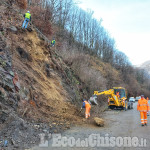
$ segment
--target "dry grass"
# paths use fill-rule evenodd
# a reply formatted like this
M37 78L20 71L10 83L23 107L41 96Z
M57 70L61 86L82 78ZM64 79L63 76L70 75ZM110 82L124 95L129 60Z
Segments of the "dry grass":
M26 9L27 7L27 0L14 0L16 1L18 6L22 9Z
M30 8L32 16L32 21L37 28L45 35L47 36L52 34L52 26L50 21L51 13L49 9L48 8L46 9L40 8L37 6L32 7Z
M119 86L123 85L122 82L121 77L118 71L116 70L109 64L104 63L97 58L93 56L91 56L87 54L82 53L74 49L68 50L67 49L67 43L60 52L59 50L59 52L63 58L66 63L72 67L75 72L80 78L82 82L84 82L86 86L90 96L92 95L94 90L103 90L111 88L114 86Z

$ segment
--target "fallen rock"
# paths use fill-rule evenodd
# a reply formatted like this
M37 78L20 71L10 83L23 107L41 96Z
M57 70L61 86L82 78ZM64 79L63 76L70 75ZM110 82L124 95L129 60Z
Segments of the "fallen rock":
M94 120L97 126L103 127L104 125L104 120L101 118L95 117Z
M29 27L27 28L28 32L32 32L33 30L33 28L31 27Z
M53 122L52 125L56 125L56 122Z
M14 26L12 26L8 29L11 31L15 33L17 32L17 28Z
M2 50L4 49L0 49L0 52L4 51Z
M34 128L39 129L40 127L40 125L34 125Z
M7 119L8 118L8 114L2 111L0 113L0 123L4 123Z

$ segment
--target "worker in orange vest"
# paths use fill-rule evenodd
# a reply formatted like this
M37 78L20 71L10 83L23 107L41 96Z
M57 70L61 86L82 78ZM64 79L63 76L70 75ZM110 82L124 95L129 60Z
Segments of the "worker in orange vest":
M144 95L141 95L141 99L138 100L137 109L140 113L141 119L141 125L144 126L144 124L147 125L147 112L149 111L149 107L148 102L144 97Z
M83 103L81 109L82 111L82 108L85 108L85 117L86 119L90 117L90 112L91 106L88 101L87 102L84 98L83 100Z
M116 94L119 99L120 97L120 95L118 91Z

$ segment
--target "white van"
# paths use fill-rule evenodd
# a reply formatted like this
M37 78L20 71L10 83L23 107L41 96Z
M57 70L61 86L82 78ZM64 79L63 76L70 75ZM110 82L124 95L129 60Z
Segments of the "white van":
M134 97L130 97L129 100L129 102L135 102L135 98Z

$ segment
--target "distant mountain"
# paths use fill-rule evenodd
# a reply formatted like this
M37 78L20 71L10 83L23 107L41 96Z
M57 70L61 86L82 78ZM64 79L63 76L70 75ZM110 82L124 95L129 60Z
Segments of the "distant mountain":
M150 75L150 60L148 61L147 61L140 65L139 67L144 69L149 72Z

